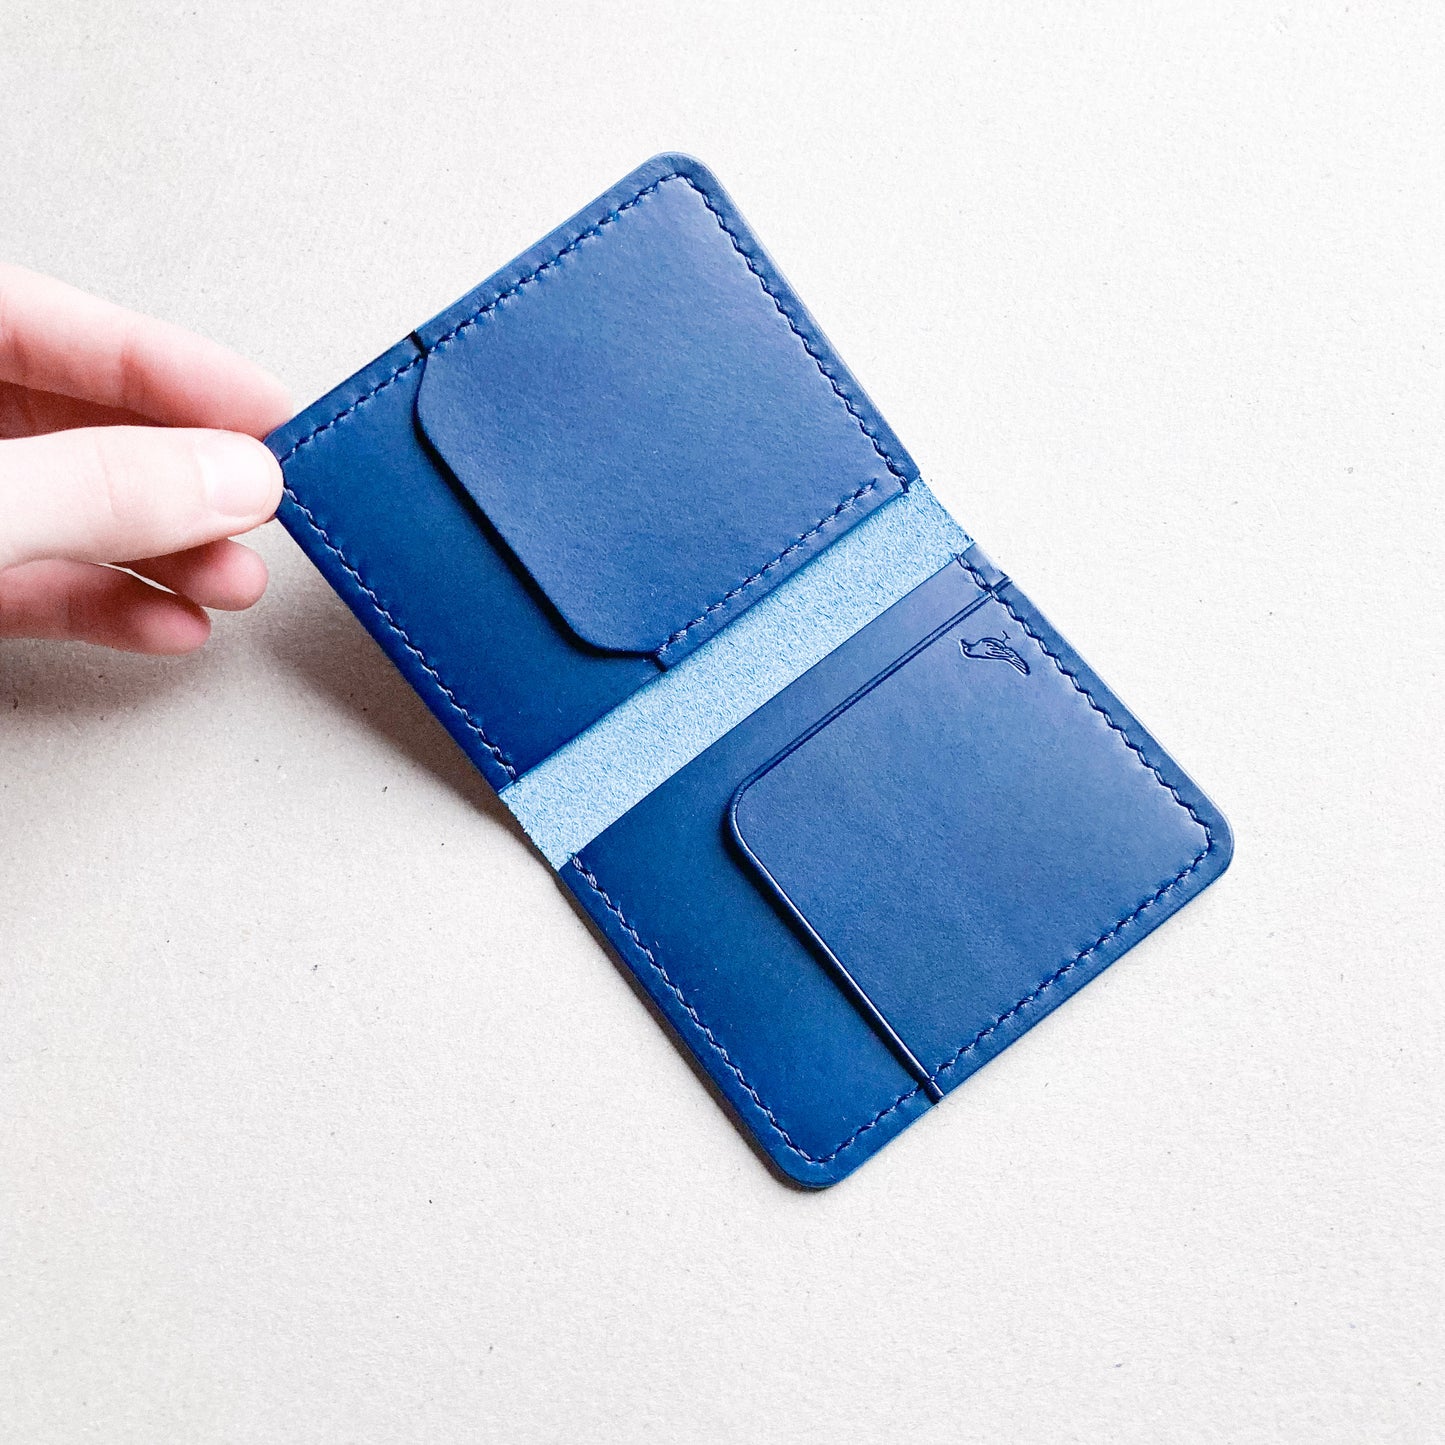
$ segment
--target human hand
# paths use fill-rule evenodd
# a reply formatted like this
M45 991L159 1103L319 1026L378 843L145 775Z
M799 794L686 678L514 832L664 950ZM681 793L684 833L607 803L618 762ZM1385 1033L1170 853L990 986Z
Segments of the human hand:
M280 467L258 439L289 416L292 408L280 382L223 347L168 324L137 315L36 273L0 263L0 636L81 640L144 653L184 653L202 645L211 630L204 608L243 610L259 599L268 578L262 558L231 538L268 520L281 498Z

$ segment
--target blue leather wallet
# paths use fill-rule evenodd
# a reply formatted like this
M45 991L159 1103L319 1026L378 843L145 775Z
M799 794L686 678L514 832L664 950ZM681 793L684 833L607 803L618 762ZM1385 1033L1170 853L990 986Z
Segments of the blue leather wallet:
M839 1180L1218 876L1230 860L1230 832L1219 812L930 494L913 463L706 168L683 156L658 156L271 436L285 475L284 524L482 772L769 1160L794 1181L819 1187Z

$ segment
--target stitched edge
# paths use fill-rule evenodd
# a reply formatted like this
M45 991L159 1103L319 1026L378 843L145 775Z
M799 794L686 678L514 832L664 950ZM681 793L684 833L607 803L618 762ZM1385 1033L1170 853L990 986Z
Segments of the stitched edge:
M1213 848L1212 836L1206 828L1208 843L1180 873L1160 886L1131 912L1121 919L1090 945L1076 954L1045 979L1038 986L980 1031L950 1058L931 1073L930 1078L936 1083L941 1075L953 1068L968 1054L975 1050L993 1034L1102 948L1145 911L1186 880L1202 863Z
M1129 736L1125 730L1076 675L1060 659L1006 597L990 588L980 572L961 555L958 560L977 584L999 602L1061 674L1114 731L1139 762L1203 832L1206 844L1177 875L1165 882L1084 949L1080 950L1024 997L990 1023L930 1075L934 1080L952 1068L984 1041L1117 936L1125 928L1194 873L1215 848L1213 831Z
M1211 827L1148 760L1120 724L1051 649L1006 598L991 590L975 567L960 556L959 561L975 581L1009 613L1057 669L1108 724L1137 759L1205 834L1205 845L1188 864L1011 1006L989 1023L928 1076L936 1084L940 1077L1120 934L1128 926L1183 883L1199 868L1216 846ZM619 907L575 854L570 862L616 918L702 1034L790 1150L808 1162L819 1165L829 1164L921 1090L922 1085L914 1085L860 1126L829 1153L817 1157L799 1146L726 1050Z
M906 490L909 481L866 422L852 399L845 391L782 301L769 284L763 272L729 225L708 194L689 177L678 172L664 179L678 178L682 180L697 193L748 268L802 345L805 351L858 426L888 470Z
M434 351L439 350L503 303L514 297L590 239L594 238L628 211L639 204L668 180L682 177L671 171L645 187L598 222L580 233L551 257L540 263L431 344L328 420L318 425L294 443L279 460L283 466L304 447L345 419L404 374L422 362Z
M326 547L335 555L343 567L370 601L375 612L382 617L433 681L450 707L459 715L512 781L518 779L516 769L444 681L435 667L415 643L327 532L306 504L300 500L288 486L285 490L288 496Z
M618 921L639 952L643 955L713 1050L717 1053L743 1089L791 1151L811 1163L820 1165L828 1163L853 1144L858 1137L876 1125L921 1089L917 1084L856 1130L828 1155L814 1156L797 1143L676 983L658 958L592 872L575 854L570 860L573 867Z
M722 608L770 571L781 565L788 556L806 545L809 540L819 534L880 484L874 478L845 498L829 513L789 544L780 554L707 607L702 613L670 636L658 649L659 656L680 641L692 630L703 623L715 612Z
M782 301L705 190L683 173L672 170L650 183L478 309L429 346L293 443L279 459L282 468L305 447L352 415L388 387L506 301L514 297L669 181L680 180L696 193L831 388L891 474L906 488L909 482ZM443 689L450 703L514 779L516 774L480 726L452 695L432 666L330 538L310 510L287 483L284 489L313 529L357 581L383 617ZM657 650L660 654L780 563L878 484L871 480L776 556L672 636Z
M1057 670L1106 722L1147 770L1204 833L1207 841L1206 853L1213 847L1213 836L1210 827L1181 796L1175 787L1166 780L1159 768L1152 764L1128 735L1126 731L1098 701L1075 673L1069 670L1007 598L989 586L983 575L961 554L957 559L981 589L997 600L1054 665Z
M347 419L374 398L500 304L515 295L628 210L637 205L675 173L670 173L649 185L493 299L348 404L293 443L278 460L283 468L305 447ZM439 672L386 606L288 482L282 482L286 494L325 546L334 554L383 619L432 678L445 700L514 782L518 775L515 768L441 677Z
M282 468L305 447L349 417L404 375L422 363L428 353L424 351L417 354L324 422L319 424L292 444L278 460Z
M511 298L668 181L681 179L698 195L892 475L906 488L908 482L768 283L708 195L687 176L672 171L651 183L421 352L302 437L278 459L283 468L300 450L340 423L504 301ZM1195 871L1214 848L1213 832L1086 688L1003 597L993 594L1051 661L1204 832L1207 846L1182 870L990 1024L929 1076L934 1081L1099 949ZM572 864L617 920L789 1149L813 1164L828 1164L917 1093L922 1086L915 1085L858 1128L826 1156L812 1156L793 1139L600 883L574 854ZM283 489L311 527L430 676L448 702L512 779L516 771L458 698L288 482ZM667 641L666 648L770 569L874 486L875 480L844 500L835 511ZM961 564L985 591L991 590L976 569L961 557Z

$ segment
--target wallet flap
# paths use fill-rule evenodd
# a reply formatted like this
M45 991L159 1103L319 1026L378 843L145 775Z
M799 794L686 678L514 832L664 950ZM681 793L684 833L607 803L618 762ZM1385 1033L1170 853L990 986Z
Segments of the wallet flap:
M736 792L729 810L733 834L765 886L921 1066L919 1077L946 1088L960 1059L1064 975L1115 941L1133 942L1167 911L1155 908L1222 846L1205 802L1193 803L1187 778L1167 777L1115 713L1108 693L1092 690L1009 601L992 595L933 633L753 774Z
M676 661L917 476L914 467L704 168L672 155L655 160L418 334L428 353L417 403L417 419L428 440L571 630L597 649L652 654L664 666Z

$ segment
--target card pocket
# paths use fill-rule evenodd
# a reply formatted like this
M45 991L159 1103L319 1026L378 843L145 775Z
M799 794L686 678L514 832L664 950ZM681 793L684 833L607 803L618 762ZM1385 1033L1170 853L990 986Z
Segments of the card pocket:
M980 1043L1111 946L1132 944L1166 914L1166 906L1207 863L1222 866L1227 829L1109 694L1061 656L1013 588L1005 590L930 634L756 770L729 803L729 827L748 865L870 1015L905 1049L910 1068L929 1090L946 1090L967 1072L959 1067Z
M1227 866L1231 837L1222 817L1028 602L974 547L876 620L643 800L564 867L562 876L769 1155L791 1176L813 1186L834 1182L1167 917Z
M709 172L687 157L663 155L417 333L428 353L417 403L417 421L430 443L573 634L599 651L651 655L662 668L672 666L917 477L916 470Z
M689 158L666 154L649 162L269 438L287 480L280 518L488 779L503 789L690 653L917 478L914 465L712 176Z

